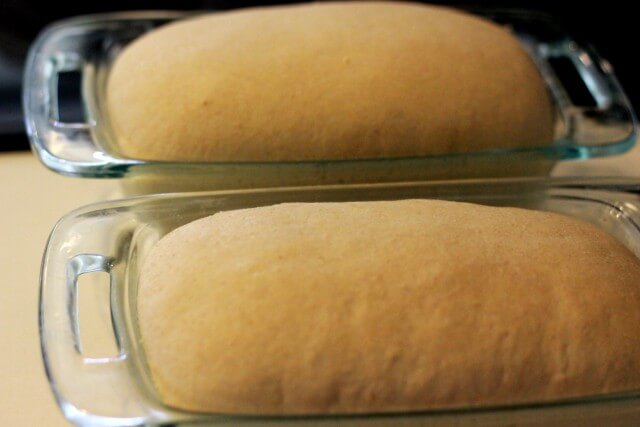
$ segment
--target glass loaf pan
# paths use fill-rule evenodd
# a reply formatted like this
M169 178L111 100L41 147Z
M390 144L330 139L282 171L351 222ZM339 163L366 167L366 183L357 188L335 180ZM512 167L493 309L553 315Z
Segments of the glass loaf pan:
M612 66L589 47L576 42L548 16L525 11L480 9L471 11L505 25L519 38L536 63L548 87L557 110L557 123L554 143L544 147L514 150L495 150L464 154L402 158L360 159L337 161L269 162L216 162L204 163L147 161L121 157L110 131L104 104L106 80L112 63L126 44L142 34L166 23L193 15L185 12L146 12L106 14L71 19L51 26L40 35L32 47L26 68L24 86L24 105L27 128L34 151L46 166L62 174L83 177L128 178L122 181L127 194L177 191L379 182L388 182L489 177L546 175L557 160L582 159L622 153L635 144L636 122L633 110L613 73ZM84 108L84 120L76 123L63 122L59 113L57 81L60 73L78 71L82 77L81 101ZM593 100L593 105L577 105L549 61L559 58L569 63Z
M42 350L47 374L58 403L67 418L78 425L95 426L118 426L204 422L214 426L264 425L412 426L416 425L497 426L516 425L537 426L632 425L640 422L640 390L622 394L593 396L573 400L538 402L520 406L465 408L454 410L404 414L331 417L249 417L199 414L171 409L158 400L151 384L142 352L136 319L136 289L139 266L154 243L171 230L190 221L221 211L295 201L301 202L383 200L414 198L438 198L504 206L516 206L558 212L587 220L602 228L640 257L640 187L636 184L617 181L528 178L500 180L478 185L472 182L385 184L226 191L159 195L106 202L79 209L60 220L51 234L43 260L40 300L40 329ZM78 278L85 273L107 272L111 281L101 297L94 299L95 312L103 314L102 321L86 323L79 317ZM113 351L109 354L86 354L82 337L111 336ZM88 274L87 279L98 275Z

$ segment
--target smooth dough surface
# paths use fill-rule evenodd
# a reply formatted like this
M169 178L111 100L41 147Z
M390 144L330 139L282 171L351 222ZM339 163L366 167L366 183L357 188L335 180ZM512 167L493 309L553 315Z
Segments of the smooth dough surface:
M106 103L110 125L122 156L140 159L194 161L260 161L346 159L415 156L480 151L495 148L540 146L550 143L553 137L554 115L546 87L533 62L515 37L490 21L448 8L397 2L337 2L250 9L202 16L166 25L135 40L116 59L107 81Z
M141 335L152 378L163 401L172 406L195 411L254 414L313 414L382 412L540 401L633 389L640 387L640 261L616 240L591 224L556 214L443 201L411 200L388 202L289 204L219 213L178 228L161 239L145 259L139 280L138 312Z

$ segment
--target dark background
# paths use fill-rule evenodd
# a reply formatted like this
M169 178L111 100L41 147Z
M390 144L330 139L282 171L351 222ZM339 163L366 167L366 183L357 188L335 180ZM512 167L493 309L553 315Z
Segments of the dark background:
M176 10L201 9L221 10L258 5L291 3L295 2L221 1L121 1L117 0L85 2L14 0L0 0L0 151L28 149L28 142L23 130L21 111L21 90L20 85L23 62L30 43L42 28L53 21L76 15L121 10L168 9ZM582 40L587 40L607 59L613 64L617 74L633 105L640 105L640 88L636 77L640 67L637 60L639 44L636 29L640 20L634 13L634 3L618 1L570 3L566 2L514 1L487 1L483 2L455 1L432 1L432 3L464 6L503 7L530 9L552 14L573 35Z

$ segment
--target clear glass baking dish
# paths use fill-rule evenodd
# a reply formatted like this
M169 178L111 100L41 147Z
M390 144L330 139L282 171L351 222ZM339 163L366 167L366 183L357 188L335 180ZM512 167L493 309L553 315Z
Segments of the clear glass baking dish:
M171 409L158 400L148 375L137 329L136 314L136 288L139 265L155 242L171 230L188 222L220 211L294 201L305 202L435 198L475 202L489 205L514 206L558 212L590 221L605 230L640 257L640 187L632 182L527 178L514 180L498 180L480 185L473 182L383 184L293 188L270 190L245 190L157 195L101 203L76 210L59 221L49 239L42 266L39 321L42 351L47 374L55 396L65 416L77 425L96 426L120 426L201 422L216 426L239 425L341 425L402 426L425 425L487 426L518 425L630 425L640 423L640 390L623 394L594 396L566 401L538 402L520 406L468 408L405 414L329 417L251 417L197 414ZM94 273L109 274L106 292L94 298L95 312L103 313L102 322L86 323L79 315L78 278L91 277ZM86 354L82 337L112 334L112 353Z
M266 162L220 162L202 163L146 161L121 157L111 133L104 105L105 83L112 63L126 44L142 34L166 23L193 15L185 12L143 12L96 15L71 19L51 26L40 35L31 48L24 78L24 108L26 124L33 150L46 166L62 174L83 177L129 178L122 181L128 194L170 191L200 190L353 183L390 182L488 177L546 175L556 161L612 155L624 152L634 144L637 132L635 115L609 64L587 45L576 42L548 16L525 11L480 9L471 11L489 18L508 28L520 39L538 67L547 85L557 111L557 123L554 143L543 147L513 150L494 150L464 154L402 158L360 159L336 161ZM77 122L65 122L60 115L58 80L61 73L76 72L81 74L81 101L84 108L84 119ZM557 60L573 70L573 77L558 73ZM587 96L575 97L574 83L580 83Z

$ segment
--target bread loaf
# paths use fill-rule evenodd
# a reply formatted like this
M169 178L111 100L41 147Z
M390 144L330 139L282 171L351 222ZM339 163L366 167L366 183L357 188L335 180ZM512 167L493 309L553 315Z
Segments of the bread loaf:
M123 156L137 159L193 161L280 161L375 158L433 155L545 145L553 139L554 112L538 70L517 39L506 30L482 18L448 8L397 2L339 2L250 9L205 15L166 25L135 40L118 56L109 75L106 90L107 115L114 140Z
M387 202L288 204L219 213L176 229L160 240L147 256L139 278L138 315L141 336L152 378L162 400L170 406L195 411L252 414L310 414L383 412L535 402L635 389L640 386L640 261L612 237L590 224L556 214L442 201L410 200Z

